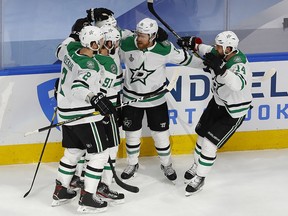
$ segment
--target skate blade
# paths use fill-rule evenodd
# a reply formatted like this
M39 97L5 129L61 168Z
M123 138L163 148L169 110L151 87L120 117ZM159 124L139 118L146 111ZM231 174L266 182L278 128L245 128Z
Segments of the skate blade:
M184 184L189 184L191 182L192 178L190 179L186 179L184 180Z
M74 198L70 199L55 200L53 200L51 206L54 207L66 204L71 202L76 199L76 195Z
M186 190L185 196L188 197L192 195L194 195L200 192L201 190L202 192L202 188L198 189L197 191L193 192L187 192Z
M79 206L77 210L77 212L84 213L96 213L103 212L107 210L107 207L99 208L95 208L87 206Z
M120 205L124 203L125 203L125 199L114 200L112 199L107 199L105 200L104 198L103 200L108 202L111 206L115 206Z
M166 176L165 176L168 181L172 183L174 184L172 185L176 185L177 176L176 179L172 180L171 180Z
M167 179L174 185L176 185L176 178L175 180L171 180Z
M99 193L97 193L101 199L101 200L105 201L114 206L114 205L123 204L125 202L125 198L121 199L114 199L105 197Z
M81 190L81 188L79 187L71 187L69 188L77 192Z

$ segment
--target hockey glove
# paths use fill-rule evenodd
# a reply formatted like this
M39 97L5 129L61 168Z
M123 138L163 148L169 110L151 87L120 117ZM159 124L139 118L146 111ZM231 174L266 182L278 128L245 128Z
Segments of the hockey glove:
M79 33L82 29L82 28L86 26L90 26L91 24L87 18L81 18L77 20L76 21L72 27L71 30L71 34L68 36L74 38L75 41L80 41L79 38Z
M167 33L163 28L159 27L158 28L156 39L157 42L162 42L168 39L168 34Z
M222 68L223 61L221 57L217 55L217 56L210 52L204 55L204 65L208 66L208 67L213 69L216 76L218 75L222 76L225 72L227 68L225 64Z
M90 22L102 21L107 19L110 17L108 16L113 16L114 14L114 12L106 8L92 8L88 10L86 10L87 14L87 17Z
M192 36L185 36L187 37L183 37L179 39L177 39L177 43L181 48L197 51L196 46L196 44L202 44L202 39L198 37Z
M103 116L116 113L116 111L111 101L108 100L102 93L98 93L98 94L93 96L90 101L91 105L95 108L95 110L99 111L102 116L103 114Z

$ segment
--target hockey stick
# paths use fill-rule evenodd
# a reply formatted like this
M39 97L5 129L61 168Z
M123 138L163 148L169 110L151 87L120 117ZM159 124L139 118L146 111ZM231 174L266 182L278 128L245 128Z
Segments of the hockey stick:
M263 82L261 81L265 81L271 78L277 71L275 68L272 68L264 72L264 75L258 78L259 77L254 77L253 80Z
M147 99L160 95L165 94L168 92L170 92L174 87L175 86L179 76L179 71L176 71L170 81L169 85L161 91L146 95L126 102L124 102L114 108L117 108L115 109L125 106ZM25 133L24 136L27 136L36 133L40 132L66 124L85 118L101 114L97 111L90 113L71 119L54 124L29 132Z
M116 173L115 169L111 160L110 155L108 161L112 171L115 181L120 187L130 192L137 193L139 192L139 188L135 186L129 185L120 180Z
M51 127L48 131L48 133L47 133L43 148L39 159L35 173L33 178L32 183L29 190L24 194L23 198L27 197L28 195L31 191L34 184L34 182L36 178L36 176L38 172L39 168L42 158L42 157L44 153L44 151L46 147L47 143L51 130ZM56 107L51 121L51 125L53 125L54 120L56 116L57 109Z
M41 128L30 132L27 132L23 135L26 136L36 133L41 132L47 130L49 130L56 127L61 126L65 124L67 124L81 119L97 115L101 114L97 111L94 112L86 114L83 115L75 118L60 122L58 122L58 123L47 126Z
M178 33L173 30L161 17L157 14L154 8L154 0L147 0L147 5L149 10L163 25L178 39L182 39L182 37L178 35ZM199 58L203 60L203 58L196 52L192 50L191 50L194 55Z
M175 35L177 39L182 39L167 23L158 15L154 9L154 4L153 6L154 0L147 0L147 3L149 11L165 26L170 32L174 34L174 37Z

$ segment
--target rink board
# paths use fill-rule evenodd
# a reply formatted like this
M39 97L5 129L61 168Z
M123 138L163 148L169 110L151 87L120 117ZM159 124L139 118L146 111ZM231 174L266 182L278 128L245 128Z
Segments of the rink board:
M226 151L238 151L253 150L276 149L288 148L288 130L279 130L275 131L270 131L237 132L219 151L223 152ZM39 142L38 144L29 144L17 145L1 146L0 151L1 165L15 164L38 163L44 144ZM172 155L188 154L192 154L195 145L196 135L179 135L177 136L171 136ZM58 162L63 155L63 149L60 142L53 142L46 145L43 156L42 162ZM141 139L141 147L140 156L157 156L156 151L151 137L145 137ZM120 158L126 158L125 139L121 139L121 143L119 147L118 156Z
M59 66L55 65L53 67L49 66L41 73L32 67L20 72L15 71L1 71L1 83L0 90L1 94L0 113L0 164L10 164L38 162L43 146L47 131L24 137L24 133L49 125L53 114L53 109L56 104L53 94L53 87L55 80L59 75ZM283 59L272 61L255 61L250 63L254 79L252 88L253 96L253 106L239 130L224 147L221 151L251 150L281 148L288 148L287 120L288 116L288 94L287 75L288 61ZM167 69L168 81L175 70L180 70L180 76L174 89L166 95L169 107L170 129L172 149L172 154L191 154L195 144L196 137L194 128L202 113L211 97L210 86L210 74L205 73L201 70L169 65ZM42 162L58 161L63 152L61 145L61 133L60 128L55 128L51 132ZM155 155L155 151L149 130L144 119L143 128L143 134L141 156ZM263 72L273 67L277 69L277 73L272 77L264 82L259 82ZM122 141L119 151L119 157L125 157L124 138L123 130L121 133Z

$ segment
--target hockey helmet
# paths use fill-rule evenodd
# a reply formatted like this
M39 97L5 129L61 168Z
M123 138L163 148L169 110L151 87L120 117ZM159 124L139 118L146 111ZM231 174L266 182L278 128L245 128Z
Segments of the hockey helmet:
M108 16L107 14L108 18L108 19L100 21L95 21L95 26L99 27L99 28L105 25L110 25L108 26L116 27L117 25L117 21L114 16L110 15Z
M222 46L223 48L224 53L227 47L231 47L232 48L231 52L227 54L225 53L227 55L233 52L239 50L237 49L239 41L239 40L237 36L234 32L230 31L225 31L220 33L216 36L215 41L216 45Z
M136 32L138 33L149 34L151 38L152 35L156 35L156 34L158 30L158 25L156 21L150 18L146 18L142 19L137 25L136 28Z
M83 47L85 47L89 48L94 51L98 51L102 46L103 44L104 43L100 41L104 39L104 35L101 29L95 26L87 26L83 27L79 34L79 38L81 43ZM95 41L98 46L98 49L94 49L91 47L91 43Z
M119 42L121 38L120 33L115 27L109 25L105 25L101 27L101 29L104 35L104 39L106 43L106 41L111 41L112 43L112 47L110 48L106 47L106 46L104 43L105 48L109 50L113 49L118 42L119 44Z

